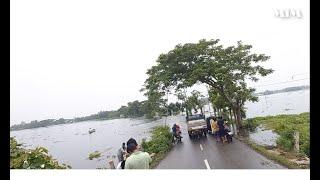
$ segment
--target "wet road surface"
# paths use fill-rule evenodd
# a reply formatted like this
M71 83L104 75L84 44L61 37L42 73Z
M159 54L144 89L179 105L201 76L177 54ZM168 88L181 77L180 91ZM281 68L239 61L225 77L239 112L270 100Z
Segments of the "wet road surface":
M207 138L203 137L199 139L190 139L188 135L187 130L186 124L183 120L179 121L179 125L182 126L182 143L175 144L171 151L168 154L165 159L162 160L156 168L159 169L279 169L286 168L266 158L252 149L250 147L234 138L232 143L227 143L223 144L216 141L212 135L207 135Z

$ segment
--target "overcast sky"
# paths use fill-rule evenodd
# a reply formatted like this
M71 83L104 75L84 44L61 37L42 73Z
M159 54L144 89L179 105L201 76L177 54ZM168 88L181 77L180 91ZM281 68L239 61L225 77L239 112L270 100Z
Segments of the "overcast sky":
M272 57L264 66L275 69L275 73L250 86L259 86L256 90L275 89L291 85L308 84L308 79L285 84L262 86L269 84L293 80L309 78L309 2L301 0L288 0L284 1L272 0L259 1L255 0L216 1L210 0L94 0L11 0L11 75L10 79L11 119L12 124L52 118L71 118L93 114L101 110L114 110L132 100L144 100L145 98L139 90L147 77L145 73L155 62L160 53L166 53L180 43L196 42L200 39L220 39L222 45L235 45L237 41L241 40L245 43L253 45L252 51L256 53L263 53ZM274 16L277 9L284 10L289 8L300 10L303 14L303 19L294 18L285 19Z

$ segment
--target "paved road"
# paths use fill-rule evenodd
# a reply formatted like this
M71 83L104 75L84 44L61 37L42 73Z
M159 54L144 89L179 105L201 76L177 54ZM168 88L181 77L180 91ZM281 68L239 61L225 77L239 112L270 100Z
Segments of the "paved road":
M266 158L253 150L245 144L235 139L234 138L232 143L228 144L217 143L212 135L208 135L207 138L203 137L199 139L191 140L187 133L187 129L186 124L183 118L178 122L182 127L182 137L183 135L182 143L176 144L173 148L168 154L165 159L161 161L157 168L158 169L279 169L286 168Z

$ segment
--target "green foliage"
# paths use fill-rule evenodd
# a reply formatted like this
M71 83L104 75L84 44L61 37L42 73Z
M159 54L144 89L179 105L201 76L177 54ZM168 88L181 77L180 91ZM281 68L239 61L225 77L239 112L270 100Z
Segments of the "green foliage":
M148 141L147 142L144 138L142 141L141 146L143 149L145 151L151 154L151 153L155 153L155 156L152 158L153 160L151 164L151 167L155 167L165 156L166 153L169 152L172 147L172 135L168 126L156 126L152 131L152 135L150 140Z
M97 151L94 152L89 154L89 159L91 160L95 158L99 158L101 155L101 153Z
M141 145L144 150L145 151L151 153L164 153L168 152L171 148L172 144L171 145L172 139L172 135L168 126L158 126L152 130L152 134L151 139L150 141L145 141L144 139Z
M248 119L247 119L243 121L243 128L247 129L252 132L252 131L256 131L255 130L259 125L258 121L252 118Z
M251 119L246 120L244 124L247 128L254 128L261 124L265 125L267 128L272 130L279 134L280 136L277 141L278 146L288 151L292 151L294 144L294 136L293 138L294 131L299 131L299 137L300 153L310 156L310 113L306 112L307 113L303 113L296 115L280 115L274 116L258 117Z
M181 112L182 107L181 103L177 102L175 103L170 103L167 108L168 108L169 115L175 115L179 113L180 112Z
M52 158L52 156L48 155L48 150L42 147L38 147L35 149L27 149L21 148L22 144L20 144L12 137L10 137L10 168L13 169L65 169L70 168L72 167L64 164L60 165L57 161Z
M198 83L206 84L224 98L230 107L240 110L246 101L257 101L257 97L253 95L255 89L247 87L246 80L258 81L258 76L266 76L274 71L271 69L266 69L256 63L267 61L270 57L263 54L254 54L250 52L252 45L246 45L239 41L236 46L223 47L222 45L218 45L219 39L208 40L203 39L196 43L187 43L183 45L179 44L172 50L165 54L162 54L158 57L156 65L151 67L147 72L148 77L144 84L144 89L148 92L162 92L167 89L173 87L177 90L193 86ZM241 120L241 114L237 113L237 119Z
M163 105L161 109L161 104L165 104L163 100L158 103L152 103L152 101L142 101L140 102L136 100L137 101L130 102L129 101L128 106L121 106L118 110L112 111L101 111L95 114L89 115L90 116L79 117L72 119L65 119L61 118L57 120L53 119L44 120L40 121L34 120L36 121L31 121L30 123L26 123L22 122L21 124L11 126L10 130L32 129L32 128L45 127L53 125L70 123L86 121L95 120L102 120L113 119L117 118L128 117L132 118L141 117L145 115L148 117L146 118L151 118L156 115L154 114L157 112L162 112L163 115L165 111L167 110L163 108Z
M205 104L203 100L201 100L205 97L198 91L195 90L191 92L191 96L189 97L187 97L187 101L186 102L188 107L189 105L189 111L191 107L192 108L193 108L196 114L197 113L199 108L200 109L202 114L203 112L203 108L204 104Z
M286 157L270 152L264 147L260 145L258 145L252 142L245 140L244 140L250 147L259 152L265 156L269 159L273 160L289 168L290 169L295 169L308 168L305 166L301 166L296 163L295 163L291 161Z

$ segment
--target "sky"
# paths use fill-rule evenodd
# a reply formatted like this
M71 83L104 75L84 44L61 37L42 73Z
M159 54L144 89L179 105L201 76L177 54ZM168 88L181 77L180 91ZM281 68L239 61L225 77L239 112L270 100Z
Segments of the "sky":
M11 18L10 37L11 41L10 80L10 120L11 124L54 118L71 118L89 115L106 110L115 110L131 101L146 99L140 91L147 76L145 71L154 65L158 56L171 50L178 44L194 43L201 39L220 39L220 44L226 46L235 45L240 39L243 43L253 45L252 52L265 54L271 56L270 60L262 65L268 68L273 68L275 72L255 83L247 82L252 87L256 87L257 91L277 89L289 86L309 84L310 49L309 22L309 2L301 0L259 0L226 0L222 1L206 0L53 0L11 0L10 14ZM302 18L280 18L275 15L277 10L295 9L302 12Z

